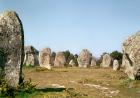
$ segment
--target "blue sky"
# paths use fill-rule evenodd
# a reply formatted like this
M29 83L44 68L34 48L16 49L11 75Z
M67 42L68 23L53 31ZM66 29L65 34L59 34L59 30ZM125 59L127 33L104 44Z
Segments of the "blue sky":
M79 53L82 49L86 48L90 50L95 56L100 56L104 52L110 52L116 50L121 51L122 42L129 36L136 32L140 29L140 0L0 0L0 12L3 12L5 10L12 10L16 11L19 15L22 21L24 27L25 39L25 45L32 45L39 50L46 47L50 47L54 51L58 51L69 50L73 53Z

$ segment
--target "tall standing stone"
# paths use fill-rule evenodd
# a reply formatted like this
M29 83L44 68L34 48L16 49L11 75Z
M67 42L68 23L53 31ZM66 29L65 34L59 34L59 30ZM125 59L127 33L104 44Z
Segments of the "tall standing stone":
M123 65L125 69L125 73L127 73L128 77L133 80L136 79L140 79L140 32L137 32L136 34L130 37L126 40L124 41L123 46Z
M64 67L66 63L66 59L64 53L62 52L58 52L55 57L54 66L57 67Z
M34 66L38 66L39 64L38 56L39 52L32 46L26 46L24 50L25 50L24 63L24 65L29 66L29 65Z
M113 70L117 71L120 67L118 60L114 60L113 63Z
M78 66L81 67L90 67L92 55L87 49L83 49L79 55L77 61L78 59Z
M9 86L13 87L17 87L18 84L22 74L22 68L24 57L24 36L23 29L21 21L16 13L12 11L7 11L1 14L0 15L0 50L2 55L3 53L3 58L1 58L2 63L1 61L0 64L1 70L3 74L4 75L2 75L8 84Z
M44 48L43 50L39 52L39 63L41 67L44 67L48 69L51 69L51 49L49 48Z
M106 53L106 54L103 55L102 64L101 62L101 67L110 67L112 63L112 59L110 55Z

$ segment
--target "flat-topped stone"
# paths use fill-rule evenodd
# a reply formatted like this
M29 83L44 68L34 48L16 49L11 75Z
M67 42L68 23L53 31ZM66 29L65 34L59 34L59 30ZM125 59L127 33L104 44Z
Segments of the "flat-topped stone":
M45 48L39 52L39 63L41 67L44 67L48 69L51 69L51 49L49 48Z
M60 52L56 53L54 64L55 67L64 67L66 63L66 58L63 52Z
M106 54L103 55L102 64L101 62L101 67L110 67L112 62L112 59L110 55L106 53Z

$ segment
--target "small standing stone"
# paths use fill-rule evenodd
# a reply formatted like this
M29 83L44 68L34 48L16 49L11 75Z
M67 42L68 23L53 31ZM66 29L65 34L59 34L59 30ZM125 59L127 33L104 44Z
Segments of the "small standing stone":
M0 52L1 52L0 54L4 54L0 56L2 62L0 62L0 70L2 70L3 76L6 81L7 82L9 86L13 87L17 87L21 78L22 74L22 68L24 57L24 34L22 25L21 21L16 13L17 12L11 11L5 11L4 13L0 14Z
M51 49L50 48L47 48L43 49L43 50L39 52L39 62L40 66L48 69L51 69Z
M72 67L76 65L74 61L75 60L70 60L69 65L73 66Z
M120 67L119 64L118 60L114 60L113 63L113 70L117 71L119 68Z

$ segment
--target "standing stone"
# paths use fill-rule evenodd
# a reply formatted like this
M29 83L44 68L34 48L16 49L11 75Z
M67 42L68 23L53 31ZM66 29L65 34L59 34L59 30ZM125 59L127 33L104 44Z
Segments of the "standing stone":
M74 61L75 60L70 60L69 65L73 67L74 66L76 65Z
M43 50L39 52L39 62L40 66L48 69L51 69L51 49L50 48L47 48L43 49Z
M26 46L24 50L25 50L24 64L24 65L29 66L29 65L34 66L35 66L39 65L38 56L39 52L32 46L27 46L27 48Z
M114 60L113 63L113 70L117 71L119 68L120 67L119 64L118 60Z
M66 59L64 53L62 52L58 52L55 57L54 66L57 67L64 67L66 63Z
M9 86L13 87L17 87L21 78L22 72L22 68L24 57L24 36L23 29L21 21L16 13L12 11L7 11L1 14L0 15L0 52L1 52L0 54L2 54L0 58L2 62L0 62L0 70L2 74L3 72L3 78L5 79Z
M112 62L112 59L110 55L109 54L105 54L104 53L103 58L101 65L103 67L110 67Z
M96 63L97 61L95 57L92 57L91 64L90 66L92 67L96 66Z
M92 55L87 49L83 49L78 57L77 61L78 59L78 63L79 67L90 67Z
M125 73L127 73L128 77L133 80L138 79L140 79L140 32L137 32L136 34L128 38L123 44L123 65L125 69Z

